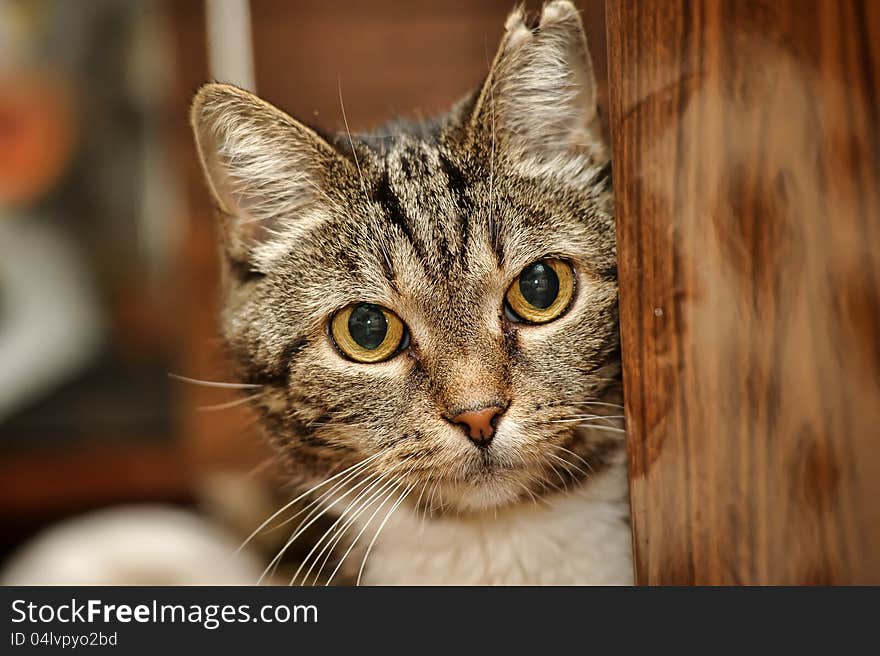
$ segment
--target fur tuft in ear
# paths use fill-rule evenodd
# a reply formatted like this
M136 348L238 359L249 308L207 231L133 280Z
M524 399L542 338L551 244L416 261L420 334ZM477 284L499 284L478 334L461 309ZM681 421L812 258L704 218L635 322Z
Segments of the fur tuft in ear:
M261 250L264 256L281 228L309 221L330 168L341 159L333 148L315 132L268 103L245 91L226 84L206 84L196 93L191 110L191 122L202 166L216 205L223 218L223 235L227 253L233 263L258 270L260 257L255 257Z
M517 158L546 162L568 154L587 155L592 161L601 161L607 158L600 134L597 114L595 77L580 16L574 5L567 0L556 0L545 5L536 25L529 25L523 7L516 8L509 16L505 25L506 30L489 75L480 93L472 114L471 125L485 134L491 132L505 151Z

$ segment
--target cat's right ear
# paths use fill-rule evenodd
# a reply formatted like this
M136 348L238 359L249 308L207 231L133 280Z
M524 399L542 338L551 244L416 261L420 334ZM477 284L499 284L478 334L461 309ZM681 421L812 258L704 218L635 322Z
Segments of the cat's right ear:
M340 161L338 153L317 133L268 103L241 89L226 84L206 84L197 92L192 105L190 118L202 167L219 213L223 216L222 228L226 252L234 264L259 271L261 261L269 257L281 229L314 221L320 194L329 170Z
M607 161L607 153L602 138L598 115L596 84L585 33L578 9L570 0L552 0L544 5L537 22L531 21L522 4L509 15L505 25L505 32L488 76L475 101L469 123L477 136L491 141L494 151L495 144L526 172L540 170L545 162L556 172L566 170L561 164L574 160L587 163ZM587 165L587 175L593 170ZM573 172L579 167L568 167Z

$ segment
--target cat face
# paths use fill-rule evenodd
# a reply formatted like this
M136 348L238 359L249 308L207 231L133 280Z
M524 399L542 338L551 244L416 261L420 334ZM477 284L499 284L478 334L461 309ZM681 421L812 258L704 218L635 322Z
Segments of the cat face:
M206 174L221 215L228 276L223 331L244 381L262 385L257 404L269 435L301 475L318 480L363 461L357 470L433 511L481 512L547 494L589 476L620 443L615 244L607 155L596 133L594 82L579 15L569 2L547 4L537 26L529 27L518 10L508 20L506 34L484 86L440 121L416 125L395 124L380 137L344 135L331 142L250 94L226 85L207 85L195 97L193 123Z

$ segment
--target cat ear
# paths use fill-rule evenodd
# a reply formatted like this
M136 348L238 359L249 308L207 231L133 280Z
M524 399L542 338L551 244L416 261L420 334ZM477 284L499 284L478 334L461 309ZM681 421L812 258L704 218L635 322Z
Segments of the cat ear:
M206 84L196 94L191 111L191 123L203 169L217 208L223 217L223 236L228 255L234 263L254 266L254 255L261 250L265 251L282 228L308 222L315 208L326 173L340 158L334 149L315 132L270 104L243 90L224 84Z
M513 10L506 22L506 31L486 81L476 101L470 124L479 128L481 134L498 140L505 150L521 157L545 161L558 155L574 152L591 155L593 159L602 159L604 152L597 113L595 77L584 30L578 10L567 0L556 0L545 5L536 26L528 26L523 7Z

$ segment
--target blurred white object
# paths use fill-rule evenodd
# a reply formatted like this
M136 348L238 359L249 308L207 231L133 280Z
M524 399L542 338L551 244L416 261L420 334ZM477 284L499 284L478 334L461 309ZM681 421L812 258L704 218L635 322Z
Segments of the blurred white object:
M249 0L206 0L206 13L209 66L211 77L218 82L227 82L252 92L256 92L252 43L250 9Z
M238 541L195 513L168 506L152 505L129 505L98 511L67 520L48 529L20 548L0 573L0 584L7 585L252 585L259 579L263 569L256 557L244 551L237 553Z
M104 338L104 319L91 281L74 246L53 226L35 217L15 217L0 215L0 422L72 378L96 358Z

